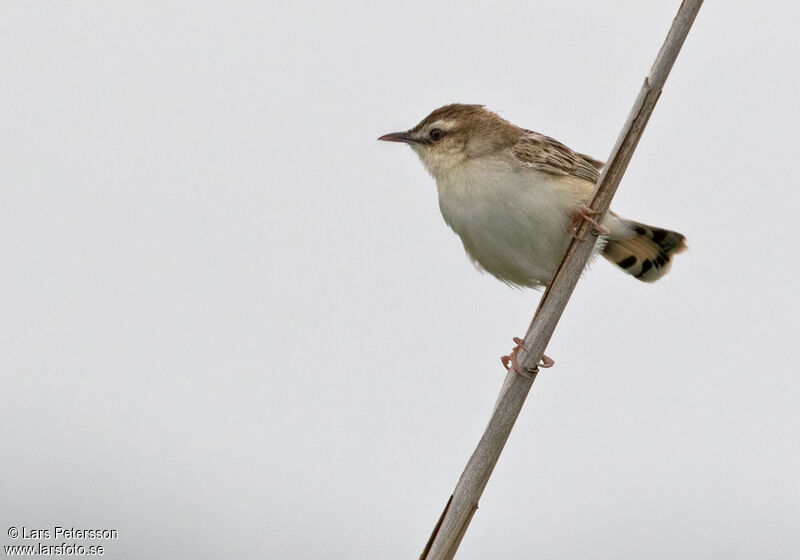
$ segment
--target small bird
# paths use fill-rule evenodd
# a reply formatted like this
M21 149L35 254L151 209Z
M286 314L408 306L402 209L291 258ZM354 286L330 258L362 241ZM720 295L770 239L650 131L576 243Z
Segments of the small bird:
M436 181L440 208L445 221L460 237L468 255L476 266L511 286L539 288L549 285L582 218L591 222L600 238L594 249L625 272L644 282L653 282L668 272L674 255L686 249L685 237L679 233L626 219L609 210L599 224L586 206L604 163L576 152L550 137L516 126L480 105L450 104L435 110L409 131L385 134L377 140L408 143Z
M604 163L571 149L550 137L516 126L480 105L450 104L435 110L409 131L385 134L377 140L408 143L418 155L437 184L440 209L445 221L460 237L467 253L475 265L511 286L540 288L550 284L582 219L589 221L600 239L594 249L625 272L644 282L654 282L668 272L674 255L686 249L685 237L679 233L626 219L610 211L598 222L594 213L586 205L603 168ZM510 354L501 358L503 366L529 378L538 368L522 369L516 359L524 340L513 338L517 345ZM545 354L539 367L550 367L555 363Z

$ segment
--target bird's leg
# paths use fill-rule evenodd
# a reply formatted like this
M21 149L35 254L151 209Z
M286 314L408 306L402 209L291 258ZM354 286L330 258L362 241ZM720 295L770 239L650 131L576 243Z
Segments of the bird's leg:
M535 368L524 368L517 362L517 355L520 349L528 350L523 346L524 340L518 337L514 337L513 340L516 345L510 354L501 357L501 361L506 369L507 370L513 369L517 373L522 376L531 379L534 374L538 372L539 367L544 368L549 368L554 365L554 361L546 355L543 355L541 363Z
M586 220L594 228L593 235L608 235L609 231L607 227L601 224L596 218L600 213L599 211L589 208L586 204L580 206L573 216L573 218L569 230L570 235L576 239L581 240L583 238L577 235L582 220Z

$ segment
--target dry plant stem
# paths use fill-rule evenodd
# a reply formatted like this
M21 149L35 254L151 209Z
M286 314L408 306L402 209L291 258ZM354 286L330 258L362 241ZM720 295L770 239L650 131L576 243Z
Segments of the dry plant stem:
M552 282L543 295L536 313L524 339L524 348L517 356L520 367L534 372L530 378L517 374L512 367L507 374L491 418L453 493L422 555L420 560L449 560L453 558L474 513L477 509L479 500L535 379L537 366L540 362L558 321L591 254L597 238L589 233L593 226L583 219ZM702 4L702 0L684 0L640 92L597 184L589 208L596 213L600 222L608 208L656 103L669 73Z

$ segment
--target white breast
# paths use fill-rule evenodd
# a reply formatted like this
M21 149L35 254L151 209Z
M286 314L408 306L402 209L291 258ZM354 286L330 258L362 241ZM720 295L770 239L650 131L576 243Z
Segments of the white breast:
M477 265L507 283L522 286L542 286L552 279L569 242L568 230L573 214L592 188L584 181L567 177L557 177L495 159L480 158L462 163L447 170L440 170L436 175L440 207L444 219L461 238L468 254Z

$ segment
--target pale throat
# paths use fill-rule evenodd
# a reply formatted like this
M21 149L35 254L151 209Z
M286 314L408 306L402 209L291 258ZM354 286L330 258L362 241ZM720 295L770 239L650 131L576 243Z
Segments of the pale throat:
M444 151L419 148L412 146L428 171L434 178L439 179L447 175L453 171L467 160L467 156L462 150Z

